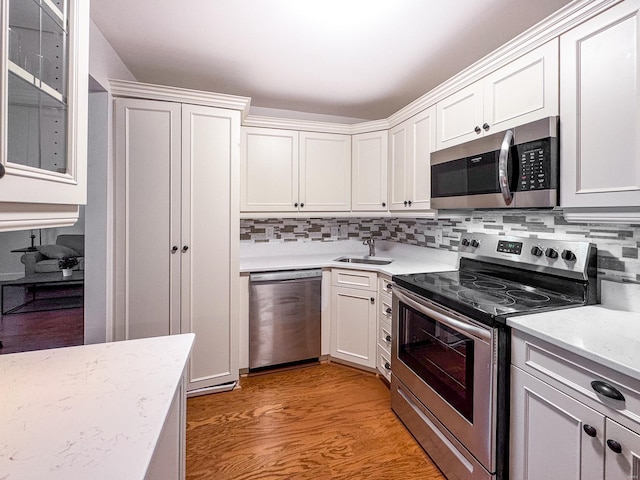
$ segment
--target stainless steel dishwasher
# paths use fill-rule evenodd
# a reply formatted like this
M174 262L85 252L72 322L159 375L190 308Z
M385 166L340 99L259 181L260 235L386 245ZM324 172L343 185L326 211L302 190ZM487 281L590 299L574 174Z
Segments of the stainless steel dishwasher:
M320 269L255 273L250 275L249 321L249 370L318 358L321 354L321 279L322 273Z

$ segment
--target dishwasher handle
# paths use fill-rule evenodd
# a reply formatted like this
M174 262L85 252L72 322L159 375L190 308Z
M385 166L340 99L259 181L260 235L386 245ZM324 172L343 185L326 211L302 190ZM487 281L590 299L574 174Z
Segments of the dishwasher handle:
M316 278L320 278L322 275L322 269L307 269L305 270L296 270L280 271L266 272L250 273L250 282L254 283L261 282L286 281L293 280L299 280Z

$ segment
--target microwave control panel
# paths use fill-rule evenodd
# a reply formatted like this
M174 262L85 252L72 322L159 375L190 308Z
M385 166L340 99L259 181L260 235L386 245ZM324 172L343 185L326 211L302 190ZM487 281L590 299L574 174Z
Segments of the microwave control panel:
M518 146L519 166L519 174L517 184L517 191L545 190L556 187L552 183L552 170L550 154L550 146L548 141L537 141Z

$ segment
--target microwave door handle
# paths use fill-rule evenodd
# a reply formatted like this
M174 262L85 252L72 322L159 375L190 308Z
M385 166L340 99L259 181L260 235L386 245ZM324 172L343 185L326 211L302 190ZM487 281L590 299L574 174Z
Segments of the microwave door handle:
M409 297L397 289L395 289L393 294L403 303L424 314L446 325L462 334L475 337L475 338L487 341L491 341L491 334L489 331L468 323L453 318L418 302Z
M502 195L507 206L513 202L513 194L510 189L509 182L509 171L510 151L513 144L513 130L507 130L501 146L499 158L499 183Z

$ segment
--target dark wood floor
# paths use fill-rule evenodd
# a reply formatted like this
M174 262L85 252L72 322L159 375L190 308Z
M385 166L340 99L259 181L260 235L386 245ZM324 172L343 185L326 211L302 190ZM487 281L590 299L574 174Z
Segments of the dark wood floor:
M230 392L190 398L187 407L187 480L293 479L326 480L332 479L446 480L390 409L389 390L375 375L333 363L324 364L241 379L241 388Z
M74 308L56 309L62 306L68 305L70 301L82 305L82 300L69 299L69 295L74 293L67 290L52 289L38 295L38 303L37 308L51 308L55 310L46 310L34 312L0 315L0 340L4 346L0 350L0 354L4 354L80 345L84 344L84 310L82 306ZM8 306L20 305L29 298L29 294L21 289L14 289L7 289L5 301ZM28 306L22 310L29 310Z

